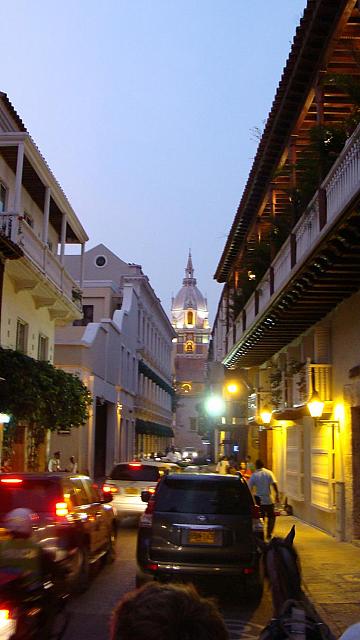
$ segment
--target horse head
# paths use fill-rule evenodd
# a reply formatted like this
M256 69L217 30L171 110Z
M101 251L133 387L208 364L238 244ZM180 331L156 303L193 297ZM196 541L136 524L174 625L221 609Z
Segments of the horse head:
M298 555L293 545L295 534L295 524L285 538L273 537L269 543L260 542L260 546L263 552L265 571L270 583L275 614L279 614L285 602L290 599L295 600L301 600L303 596L301 585L301 573Z

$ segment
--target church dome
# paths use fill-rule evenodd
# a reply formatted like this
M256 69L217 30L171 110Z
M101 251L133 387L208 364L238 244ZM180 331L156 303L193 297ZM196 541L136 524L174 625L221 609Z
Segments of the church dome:
M190 309L196 311L199 317L206 318L208 314L207 307L207 303L206 299L196 285L196 280L194 277L194 269L193 269L191 253L189 252L188 262L185 271L185 277L183 280L183 285L172 301L172 313L174 322L178 321L183 312Z

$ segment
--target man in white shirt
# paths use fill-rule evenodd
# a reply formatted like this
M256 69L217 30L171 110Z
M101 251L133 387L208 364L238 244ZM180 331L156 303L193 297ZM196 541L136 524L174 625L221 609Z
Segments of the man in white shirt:
M255 501L260 507L261 514L264 519L267 518L267 530L266 535L267 539L270 539L275 525L275 516L274 503L272 495L272 487L274 491L276 502L279 502L279 493L276 480L274 474L269 470L265 468L263 463L259 458L255 463L255 471L248 480L248 484L255 496Z
M61 451L56 451L50 459L48 463L48 471L51 472L56 472L61 471L60 452Z

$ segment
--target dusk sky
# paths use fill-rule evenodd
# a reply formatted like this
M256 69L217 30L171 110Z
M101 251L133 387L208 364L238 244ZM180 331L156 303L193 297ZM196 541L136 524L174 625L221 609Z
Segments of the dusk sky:
M259 142L251 131L256 127L263 128L298 24L307 0L106 0L11 0L0 8L1 32L0 47L1 73L0 90L6 92L64 190L90 238L88 249L102 242L125 261L141 264L166 311L170 309L171 296L180 288L190 247L199 288L208 298L211 322L214 317L221 289L213 278Z

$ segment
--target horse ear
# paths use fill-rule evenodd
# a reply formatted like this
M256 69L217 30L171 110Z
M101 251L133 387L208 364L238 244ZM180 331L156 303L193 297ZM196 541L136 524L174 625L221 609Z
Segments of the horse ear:
M285 539L285 543L292 547L293 543L295 536L295 525L293 525L291 529Z

